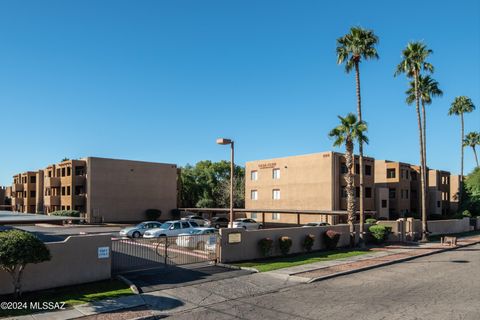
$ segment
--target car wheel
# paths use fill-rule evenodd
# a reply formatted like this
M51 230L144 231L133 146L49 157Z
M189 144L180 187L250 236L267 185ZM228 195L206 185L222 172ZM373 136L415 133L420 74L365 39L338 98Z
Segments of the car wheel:
M199 250L203 250L201 251L205 250L205 243L202 241L198 243L196 247L198 251Z
M259 225L258 228L259 229L263 229L263 225Z
M139 238L141 236L140 232L136 231L134 233L133 231L132 237L135 238Z
M216 229L220 229L220 225L218 224L216 224L215 227Z

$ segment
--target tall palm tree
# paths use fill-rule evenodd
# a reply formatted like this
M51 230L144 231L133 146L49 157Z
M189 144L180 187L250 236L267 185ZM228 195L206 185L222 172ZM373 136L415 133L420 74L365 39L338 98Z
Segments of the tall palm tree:
M443 95L443 91L439 87L439 83L428 75L424 77L420 75L419 77L418 88L420 96L422 113L422 118L423 122L422 126L423 136L423 154L425 165L428 171L427 161L426 126L426 110L425 105L430 105L432 102L432 97L439 97ZM410 81L410 88L406 92L407 96L406 100L407 104L412 105L415 101L415 85L414 81Z
M428 232L427 227L427 217L426 196L427 192L426 185L427 178L426 169L426 165L424 157L424 149L423 136L422 121L420 111L420 103L419 80L422 71L433 73L434 69L433 65L425 60L434 52L430 49L428 49L426 45L421 42L410 42L402 52L402 60L397 67L394 76L398 76L404 72L408 78L413 78L415 90L415 99L416 105L417 123L419 131L421 170L421 192L422 222L422 241L427 241Z
M355 231L354 224L356 207L355 209L354 180L353 161L354 157L353 153L354 151L354 143L364 143L368 144L368 137L366 136L367 124L363 121L359 121L353 113L350 113L345 117L338 116L341 123L329 132L329 137L334 139L333 146L338 147L345 145L346 151L345 156L346 166L348 171L346 177L347 206L348 220L350 235L350 244L353 248L355 244Z
M476 147L478 145L480 145L480 133L478 132L471 132L466 135L464 140L463 143L464 147L469 146L472 148L474 155L476 163L476 166L479 167L478 156L477 158Z
M462 199L462 192L463 188L462 188L464 172L464 113L468 113L472 112L475 108L474 104L469 97L465 96L458 96L453 101L449 110L448 115L456 115L460 116L461 122L461 164L460 183L459 204Z
M336 50L337 54L337 63L340 64L345 63L345 72L349 73L355 68L356 84L357 106L357 112L358 120L362 121L361 99L360 80L360 70L359 66L362 59L366 60L379 58L377 51L375 47L378 43L378 38L372 30L364 29L360 27L352 27L349 33L337 39L337 46ZM359 198L360 200L359 206L360 216L360 242L363 247L364 243L364 177L363 154L363 142L359 142L359 148L360 190Z

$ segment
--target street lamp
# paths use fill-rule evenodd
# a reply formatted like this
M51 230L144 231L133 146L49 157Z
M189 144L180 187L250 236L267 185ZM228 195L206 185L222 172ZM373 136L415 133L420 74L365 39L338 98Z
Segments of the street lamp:
M230 173L230 212L229 214L230 216L229 221L230 219L230 224L233 228L234 213L233 212L233 199L234 177L234 141L230 139L222 138L216 139L216 143L220 145L226 145L230 144L231 148L231 161L230 166L231 164Z

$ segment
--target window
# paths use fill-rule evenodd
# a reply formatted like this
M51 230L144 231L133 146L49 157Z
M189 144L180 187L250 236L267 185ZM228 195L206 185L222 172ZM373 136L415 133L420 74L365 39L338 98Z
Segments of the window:
M175 224L174 222L173 229L178 230L176 229L181 229L181 223L180 222L176 222Z
M52 171L48 171L48 177L52 177Z
M66 210L70 210L71 207L70 206L66 206Z
M348 173L348 169L346 165L344 164L346 163L341 163L341 174L345 174Z
M189 228L190 226L188 222L181 222L182 228Z
M258 200L258 191L256 190L251 190L251 200Z
M440 208L441 206L441 202L439 201L437 201L437 208Z
M407 170L405 170L405 179L407 179L408 181L409 177L409 171Z
M360 195L360 187L355 187L355 196L357 199Z
M67 191L66 189L67 195L71 195L71 187L69 186L67 186Z
M36 183L36 176L31 176L30 179L30 183Z
M64 177L66 175L66 171L65 168L63 168L61 169L62 173L62 177Z
M416 181L417 179L417 172L413 171L411 173L411 180Z
M387 200L382 200L381 203L381 207L383 208L387 208Z
M77 166L76 168L75 166L75 175L78 176L83 176L85 173L85 167L81 166Z
M36 197L36 191L30 191L30 197Z
M365 190L365 198L371 198L372 196L372 188L368 187L366 187Z
M258 171L251 171L251 179L252 181L256 181L258 178Z
M84 187L82 186L75 186L75 195L79 195L84 194Z
M280 220L280 214L278 213L272 213L272 220Z
M257 213L251 213L251 218L253 219L257 219Z
M359 174L360 172L360 168L359 164L355 164L355 174Z
M409 199L409 190L405 190L405 199Z
M61 206L62 210L65 210L65 206Z
M391 199L395 199L396 197L396 189L394 188L389 188L389 198Z
M280 190L278 189L273 189L272 192L272 198L275 200L279 200L280 198Z
M394 169L387 169L387 178L395 178L396 176L396 170Z
M346 186L341 186L340 190L341 198L347 198Z
M417 191L415 190L411 190L411 195L412 199L417 199Z
M66 195L66 188L64 187L62 187L62 191L61 194L62 196Z
M371 172L372 168L371 165L366 165L365 168L365 175L370 176L371 176Z
M71 174L71 168L69 167L67 167L67 176L70 176Z
M277 169L273 169L272 174L273 179L280 179L280 169L276 168Z
M400 198L403 199L404 197L404 191L405 190L401 189L401 194Z

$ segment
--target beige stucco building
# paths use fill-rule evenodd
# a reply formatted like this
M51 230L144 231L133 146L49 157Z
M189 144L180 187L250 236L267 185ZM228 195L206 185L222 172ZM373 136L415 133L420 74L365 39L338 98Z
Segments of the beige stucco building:
M331 151L319 153L246 162L245 209L318 210L333 211L346 210L346 186L345 175L347 171L343 154ZM374 158L364 157L365 183L365 210L370 211L375 210L374 175ZM265 221L283 223L296 223L297 217L293 215L275 213L266 215ZM301 218L302 223L321 220L328 221L326 216L305 216ZM355 185L359 185L359 172L358 157L355 157ZM357 198L360 188L356 189ZM252 218L257 218L254 213Z
M161 220L170 218L172 209L177 208L177 165L171 164L89 157L84 159L63 161L35 172L29 172L14 176L13 188L14 192L13 204L15 210L25 212L49 213L59 210L77 210L84 214L88 222L124 222L145 220L145 209L157 209L162 211Z

